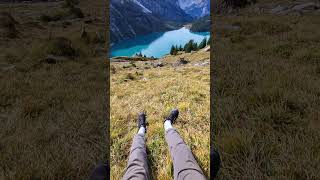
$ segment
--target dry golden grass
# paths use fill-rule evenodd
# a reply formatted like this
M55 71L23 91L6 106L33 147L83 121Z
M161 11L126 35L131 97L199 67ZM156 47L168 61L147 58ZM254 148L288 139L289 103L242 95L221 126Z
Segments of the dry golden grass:
M163 120L173 108L177 107L180 111L178 122L174 125L194 154L200 166L204 171L207 176L209 176L209 143L210 136L209 127L210 109L209 105L210 95L210 83L209 64L205 66L196 66L193 64L205 61L209 62L209 52L201 52L190 54L184 54L177 56L171 56L158 60L168 64L160 68L155 68L151 67L150 62L135 62L136 67L123 68L124 63L110 63L114 68L111 78L111 126L110 130L111 136L111 179L121 179L126 169L127 161L133 136L137 131L137 125L136 123L137 113L144 111L147 113L147 120L149 124L146 136L148 159L152 177L156 179L172 179L173 175L173 169L167 144L164 137ZM171 66L182 56L191 62L189 64L175 67Z

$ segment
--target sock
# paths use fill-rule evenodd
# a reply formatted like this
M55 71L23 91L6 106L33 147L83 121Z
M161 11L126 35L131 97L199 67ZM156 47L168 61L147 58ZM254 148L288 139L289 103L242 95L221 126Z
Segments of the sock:
M170 120L166 120L164 123L164 128L166 132L168 129L173 128L173 127Z
M139 129L138 134L140 134L144 135L145 133L145 129L146 131L145 127L142 127L142 125Z

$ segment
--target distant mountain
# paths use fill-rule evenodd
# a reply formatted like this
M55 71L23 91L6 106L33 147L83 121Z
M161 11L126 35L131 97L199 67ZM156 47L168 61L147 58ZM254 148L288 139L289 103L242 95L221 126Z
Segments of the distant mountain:
M150 33L155 32L159 32L171 30L176 29L178 24L183 24L183 23L191 21L193 18L180 8L178 0L174 1L170 0L111 0L110 7L110 38L112 43L127 39L136 37L136 36Z
M205 16L210 15L210 0L178 0L178 3L181 9L182 9L188 14L195 18L199 18Z
M197 20L193 22L192 23L190 30L190 31L195 32L208 32L212 29L210 28L211 26L211 22L209 14L208 16L206 16L202 17Z

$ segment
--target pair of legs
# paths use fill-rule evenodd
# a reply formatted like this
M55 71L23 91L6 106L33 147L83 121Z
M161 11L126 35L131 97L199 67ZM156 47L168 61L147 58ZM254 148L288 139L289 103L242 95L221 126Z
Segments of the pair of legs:
M206 179L202 171L194 157L189 147L185 143L176 130L172 127L172 123L174 123L178 116L179 112L177 109L174 109L165 121L164 124L165 133L165 137L169 147L171 158L173 162L174 172L174 180L202 180ZM140 114L138 120L138 124L139 130L133 139L133 141L129 157L127 169L125 174L123 178L125 180L134 179L141 180L145 180L149 179L149 174L148 169L146 148L145 141L146 123L144 114Z

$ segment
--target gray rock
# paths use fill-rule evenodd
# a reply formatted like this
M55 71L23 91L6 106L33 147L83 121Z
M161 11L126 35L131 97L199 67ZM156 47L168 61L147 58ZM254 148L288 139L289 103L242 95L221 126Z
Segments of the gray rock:
M158 63L152 63L152 65L154 68L163 67L164 65L164 63L160 62L156 62Z
M7 72L5 71L13 70L15 67L15 65L7 64L0 64L0 72Z
M185 58L181 58L177 61L177 65L182 65L187 64L190 62L184 59Z
M308 2L310 3L307 3L296 5L292 8L292 10L297 11L306 11L315 10L320 8L319 5L312 2Z
M68 60L70 60L66 57L62 56L60 56L49 55L44 59L41 61L44 62L48 64L54 64L67 61Z
M270 13L273 14L278 14L283 11L288 9L289 8L279 5L278 6L270 10Z

